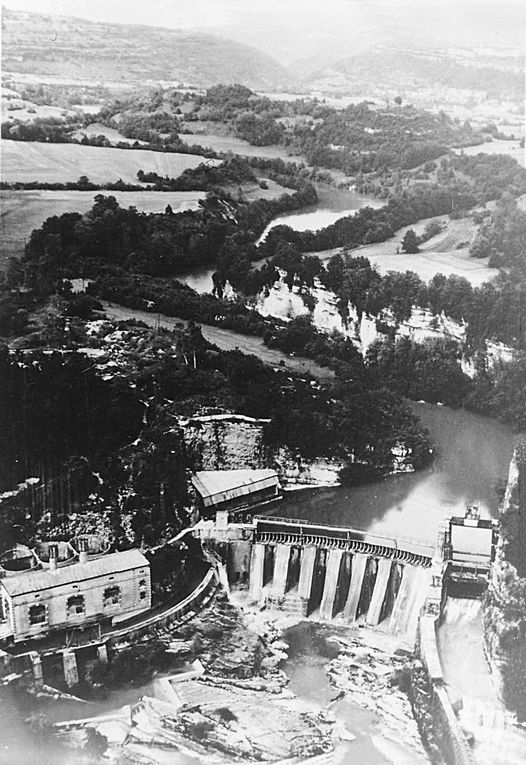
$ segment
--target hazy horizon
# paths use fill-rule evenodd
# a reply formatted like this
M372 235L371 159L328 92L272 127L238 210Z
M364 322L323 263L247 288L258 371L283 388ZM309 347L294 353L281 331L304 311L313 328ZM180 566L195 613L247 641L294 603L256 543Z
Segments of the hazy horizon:
M328 0L324 3L294 0L257 0L248 4L243 0L200 0L192 5L182 1L152 0L147 4L120 0L9 0L2 6L10 10L55 15L72 16L99 22L137 24L210 32L258 47L286 65L303 58L325 56L329 59L363 51L377 43L398 41L456 46L524 47L526 38L526 4L517 0L506 0L502 3L494 0L444 0L431 7L414 0Z

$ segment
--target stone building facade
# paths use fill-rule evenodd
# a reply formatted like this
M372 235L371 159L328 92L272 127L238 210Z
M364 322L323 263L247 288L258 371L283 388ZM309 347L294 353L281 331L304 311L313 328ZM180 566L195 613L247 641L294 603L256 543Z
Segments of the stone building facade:
M103 621L111 621L117 617L130 616L151 608L151 583L149 562L139 550L130 550L123 552L109 554L92 559L82 556L79 561L62 567L32 570L0 579L0 588L2 637L16 642L46 635L54 630L69 629Z

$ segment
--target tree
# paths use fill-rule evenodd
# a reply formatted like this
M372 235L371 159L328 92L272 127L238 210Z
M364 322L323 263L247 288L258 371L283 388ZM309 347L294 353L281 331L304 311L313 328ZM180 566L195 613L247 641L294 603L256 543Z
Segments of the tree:
M410 228L406 233L402 241L402 250L409 254L415 254L419 252L419 242L414 230Z
M397 96L394 98L394 102L397 106L401 106L402 102L402 100L401 96Z

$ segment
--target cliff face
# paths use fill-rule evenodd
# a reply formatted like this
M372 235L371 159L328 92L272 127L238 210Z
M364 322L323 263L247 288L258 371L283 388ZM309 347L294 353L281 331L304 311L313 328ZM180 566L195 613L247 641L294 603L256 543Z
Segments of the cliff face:
M500 679L503 700L509 708L516 712L520 720L526 720L526 553L524 547L526 540L526 445L517 447L510 468L508 483L501 507L499 520L500 534L496 558L492 571L484 607L484 622L487 651Z
M181 422L184 440L189 458L194 470L213 470L273 468L278 472L281 482L285 485L305 485L324 486L337 485L339 472L344 466L343 460L326 459L322 456L313 460L306 460L296 455L286 447L270 448L265 442L265 425L271 421L233 414L219 414L207 416L197 416Z
M344 320L338 309L338 300L336 294L326 289L317 279L313 288L308 288L294 285L291 290L281 277L272 287L258 295L252 307L262 315L288 320L310 314L314 325L318 330L329 333L335 330L349 338L364 356L372 343L386 338L377 328L377 321L396 329L396 337L407 337L416 342L422 342L429 339L451 339L463 346L466 339L466 322L457 322L442 313L437 316L428 310L413 306L411 316L403 322L397 322L390 311L383 311L380 315L372 317L365 313L358 314L355 308L350 302L347 306L348 319ZM510 361L513 357L513 350L501 343L486 342L487 364L492 365L499 361ZM475 374L470 358L465 358L463 365L464 372L471 375ZM225 296L233 298L234 294L231 288L225 292Z
M411 316L405 321L397 324L389 310L374 318L364 313L359 315L352 303L347 305L348 318L344 320L338 309L336 295L317 282L312 289L296 286L290 289L281 278L267 291L259 295L254 308L262 315L288 320L311 313L313 324L321 331L330 333L335 330L352 340L364 355L373 342L384 337L378 330L376 325L377 319L388 326L397 327L397 335L401 337L405 336L416 342L421 342L426 339L448 337L460 343L465 341L466 326L450 319L443 314L436 316L429 311L414 306ZM306 301L314 306L312 313L308 307Z
M183 436L187 451L194 469L199 470L256 469L269 467L270 456L264 442L264 427L270 420L255 419L241 415L229 414L219 414L207 416L197 416L181 423L183 430Z

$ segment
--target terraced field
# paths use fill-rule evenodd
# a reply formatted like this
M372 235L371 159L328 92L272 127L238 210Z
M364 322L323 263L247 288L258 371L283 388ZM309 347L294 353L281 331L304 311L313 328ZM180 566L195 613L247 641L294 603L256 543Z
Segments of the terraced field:
M55 144L2 140L1 145L2 180L6 182L76 182L81 175L87 175L92 182L99 183L115 182L120 179L129 183L137 183L137 170L142 169L146 172L154 171L161 175L177 177L186 169L196 167L204 160L200 155L155 152L140 149L134 150L87 146L72 144ZM210 163L216 160L206 160Z

